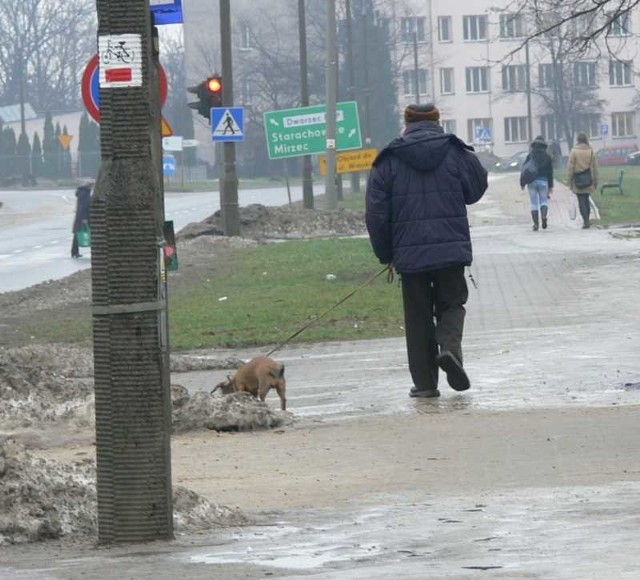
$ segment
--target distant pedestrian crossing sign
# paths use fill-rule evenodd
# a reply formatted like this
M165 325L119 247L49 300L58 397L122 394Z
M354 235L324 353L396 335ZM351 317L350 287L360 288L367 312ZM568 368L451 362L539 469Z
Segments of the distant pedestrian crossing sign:
M215 142L230 142L243 141L245 137L244 132L244 109L241 107L216 107L211 109L211 117L212 139Z
M491 129L487 127L480 126L476 126L475 133L476 141L485 142L489 142L492 140L492 136Z
M477 126L475 129L475 133L476 141L490 142L492 139L491 129L487 127Z

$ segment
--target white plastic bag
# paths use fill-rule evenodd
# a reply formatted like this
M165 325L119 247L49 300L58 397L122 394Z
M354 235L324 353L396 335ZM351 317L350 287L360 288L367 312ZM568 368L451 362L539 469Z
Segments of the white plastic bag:
M571 196L571 200L569 208L569 216L571 220L575 220L577 216L577 201L576 196L577 195L573 194Z

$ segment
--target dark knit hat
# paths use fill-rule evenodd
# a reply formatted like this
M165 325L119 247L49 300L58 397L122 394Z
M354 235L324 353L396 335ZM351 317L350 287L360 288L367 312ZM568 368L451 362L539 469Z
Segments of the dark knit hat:
M440 113L437 107L432 103L425 104L412 104L407 106L404 112L404 117L405 123L410 123L422 121L432 121L437 122L440 117Z

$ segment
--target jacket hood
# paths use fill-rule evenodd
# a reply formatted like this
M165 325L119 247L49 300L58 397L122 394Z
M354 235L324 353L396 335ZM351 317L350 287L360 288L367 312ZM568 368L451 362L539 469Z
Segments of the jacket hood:
M546 142L542 140L534 140L531 144L531 150L534 151L538 150L539 151L546 151L548 146Z
M373 164L378 164L383 157L392 154L414 169L424 172L432 171L442 163L452 147L474 151L473 147L467 145L456 136L452 134L444 133L443 129L437 123L429 121L420 121L409 125L402 136L391 141L379 154Z

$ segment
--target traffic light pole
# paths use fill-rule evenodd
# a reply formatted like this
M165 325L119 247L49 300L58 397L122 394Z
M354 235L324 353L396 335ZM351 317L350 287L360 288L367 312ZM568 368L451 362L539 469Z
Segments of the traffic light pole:
M220 201L224 233L227 236L238 236L240 232L240 227L238 197L238 178L236 170L236 158L235 143L226 141L223 145L224 168L220 190L221 199ZM220 0L221 59L222 63L223 93L223 105L228 107L233 105L232 56L231 21L230 0Z
M327 209L335 209L337 205L336 176L336 124L337 92L337 54L336 7L336 0L327 0L327 38L326 61L326 168L325 191Z
M301 107L309 106L308 60L307 55L306 22L305 0L298 0L299 47L300 59L301 89ZM302 157L303 169L303 206L307 209L314 209L312 166L312 162L310 154Z
M100 60L101 164L91 205L92 248L91 264L96 434L97 487L99 542L138 542L173 539L173 527L170 445L171 418L166 289L163 250L164 206L163 202L160 98L157 36L152 26L149 0L97 0L98 24L98 49Z

